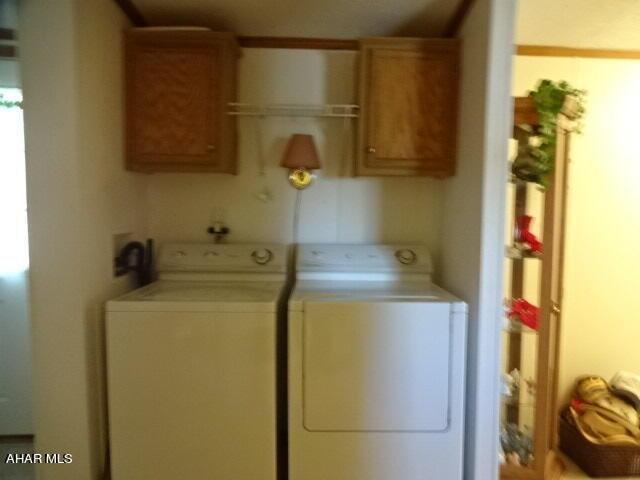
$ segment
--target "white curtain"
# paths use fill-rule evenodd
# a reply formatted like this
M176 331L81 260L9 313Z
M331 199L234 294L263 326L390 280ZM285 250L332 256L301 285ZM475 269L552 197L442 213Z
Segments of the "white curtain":
M26 197L23 122L22 109L17 106L8 107L2 102L22 101L22 95L20 89L10 88L0 88L0 155L0 276L21 272L28 268L27 204Z

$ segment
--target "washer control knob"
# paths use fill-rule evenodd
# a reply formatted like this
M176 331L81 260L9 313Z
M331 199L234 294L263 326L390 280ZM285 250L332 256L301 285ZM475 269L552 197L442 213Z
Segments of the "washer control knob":
M401 263L405 265L411 265L416 263L417 259L417 255L413 250L409 249L400 249L395 252L395 256L397 260Z
M185 251L179 250L174 252L173 252L172 256L175 258L182 258L186 256L187 255Z
M208 259L210 259L219 256L219 255L217 252L209 250L204 253L204 257Z
M271 261L273 257L273 253L268 249L260 249L252 252L251 256L256 264L263 265L267 264Z

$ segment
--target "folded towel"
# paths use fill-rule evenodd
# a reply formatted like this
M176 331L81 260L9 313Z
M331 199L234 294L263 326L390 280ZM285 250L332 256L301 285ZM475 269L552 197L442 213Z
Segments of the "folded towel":
M611 390L617 395L623 397L631 402L635 406L636 410L640 411L640 375L634 373L623 371L618 371L613 377L610 382Z

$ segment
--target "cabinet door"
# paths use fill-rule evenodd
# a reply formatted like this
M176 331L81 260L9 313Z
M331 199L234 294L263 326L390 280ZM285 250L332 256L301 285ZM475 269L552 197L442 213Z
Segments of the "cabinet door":
M458 45L456 41L440 40L371 39L363 41L361 64L361 123L358 161L356 175L418 175L447 176L454 174L455 164L456 130L458 83Z
M127 164L130 169L146 171L195 171L200 170L234 173L233 149L235 137L232 124L226 114L226 103L231 100L234 68L229 38L213 32L143 32L135 31L127 35L126 89L127 101Z

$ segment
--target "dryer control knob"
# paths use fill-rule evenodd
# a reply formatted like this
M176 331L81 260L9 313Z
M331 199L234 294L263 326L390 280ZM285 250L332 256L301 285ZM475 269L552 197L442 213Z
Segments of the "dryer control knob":
M175 258L182 258L186 256L188 254L184 251L180 250L172 253L172 256Z
M252 256L254 262L260 265L264 265L270 262L273 258L273 254L270 250L266 249L260 249L252 252L251 256Z
M416 253L413 250L407 249L396 250L395 255L399 262L405 265L411 265L416 263L417 257Z

